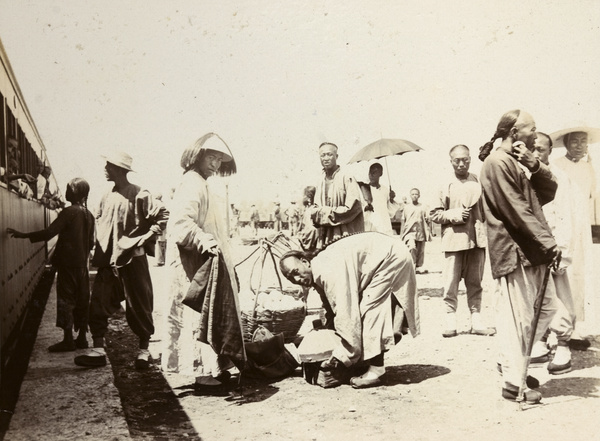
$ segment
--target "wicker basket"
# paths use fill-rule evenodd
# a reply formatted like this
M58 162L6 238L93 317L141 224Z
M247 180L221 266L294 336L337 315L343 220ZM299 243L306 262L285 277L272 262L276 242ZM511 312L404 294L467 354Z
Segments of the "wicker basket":
M253 334L259 325L264 327L274 334L283 333L286 342L294 341L306 317L306 304L304 303L300 307L287 310L268 310L268 309L249 311L241 311L241 317L244 341L252 341ZM282 292L287 295L293 295L295 298L298 291L285 290Z
M294 340L303 324L307 314L307 308L303 288L283 288L281 278L274 256L280 257L286 248L290 249L290 245L284 241L285 236L280 234L270 239L261 239L258 249L240 263L247 261L258 251L262 251L253 262L251 276L246 285L250 287L255 296L254 306L251 310L241 311L241 317L243 336L246 342L252 341L253 334L258 326L263 326L274 334L283 333L285 341L289 342ZM257 308L261 289L265 265L273 266L279 286L265 289L269 291L275 289L284 295L289 295L296 299L301 298L303 301L301 306L285 310L272 310L264 308ZM252 285L252 276L257 268L258 272L258 286L254 289Z

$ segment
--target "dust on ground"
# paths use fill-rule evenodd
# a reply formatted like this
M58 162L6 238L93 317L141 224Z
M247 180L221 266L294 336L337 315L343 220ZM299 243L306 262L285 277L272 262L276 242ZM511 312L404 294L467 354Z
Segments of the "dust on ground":
M326 389L306 383L299 368L293 376L278 380L249 380L243 382L243 400L238 396L200 396L193 386L193 379L161 372L158 363L164 294L165 267L154 267L152 271L155 287L157 334L151 345L154 363L148 372L134 371L133 362L137 343L121 314L112 319L107 343L109 356L133 439L272 440L385 440L397 438L416 440L483 439L487 440L524 439L564 440L569 439L597 439L600 413L600 340L597 336L588 352L573 351L573 372L557 376L549 375L545 365L530 368L530 373L540 380L543 404L519 410L518 404L501 399L501 379L496 369L496 338L469 335L465 295L459 297L459 336L447 339L442 338L444 311L441 296L441 256L438 240L428 244L426 260L430 273L417 276L422 334L416 338L406 337L386 355L387 374L384 386L357 391L348 385ZM484 302L482 316L493 327L493 283L487 274L484 283ZM237 249L238 257L243 257L254 248L239 245Z

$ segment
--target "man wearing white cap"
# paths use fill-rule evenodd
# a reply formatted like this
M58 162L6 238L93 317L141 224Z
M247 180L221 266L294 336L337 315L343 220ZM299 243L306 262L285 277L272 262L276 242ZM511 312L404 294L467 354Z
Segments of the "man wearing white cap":
M593 206L595 191L595 176L593 168L588 156L588 141L593 142L598 135L598 130L585 127L577 127L569 129L561 130L550 135L556 148L564 145L567 151L566 155L553 161L553 165L567 175L571 182L573 205L577 210L573 217L572 232L573 248L572 263L567 270L571 287L577 320L575 327L575 331L571 337L570 346L575 349L585 349L590 346L589 341L583 339L584 330L594 331L593 326L594 318L592 313L591 303L596 295L591 278L594 271L591 226L593 215Z
M123 152L116 152L105 157L106 161L105 171L106 179L115 183L113 189L103 196L97 214L97 235L94 256L91 264L98 267L91 296L89 325L93 340L93 347L87 354L75 357L75 363L80 366L97 367L106 365L106 356L104 348L104 336L107 330L108 318L119 309L121 301L126 300L126 318L131 329L139 338L139 352L135 361L136 369L146 369L149 365L149 340L154 331L152 315L153 305L153 291L146 253L153 255L154 241L166 226L168 215L166 208L147 191L129 182L127 176L132 169L132 157Z

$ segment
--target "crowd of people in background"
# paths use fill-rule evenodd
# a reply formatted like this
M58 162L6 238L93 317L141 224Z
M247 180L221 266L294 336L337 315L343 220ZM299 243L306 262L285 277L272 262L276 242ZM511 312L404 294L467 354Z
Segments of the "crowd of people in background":
M273 204L268 226L276 233L286 230L301 246L280 257L280 270L291 282L318 291L326 311L326 326L336 331L340 343L321 367L329 376L328 387L345 382L339 372L366 362L366 369L351 376L348 382L356 389L381 385L385 374L384 354L409 331L416 337L420 330L416 275L428 274L424 261L426 243L432 240L434 223L440 225L443 262L444 339L457 337L458 284L464 280L471 334L499 338L498 368L503 377L502 398L537 403L542 399L537 380L527 375L528 364L548 362L548 372L558 375L571 371L571 350L590 347L581 324L599 319L593 311L599 301L591 281L591 222L595 193L594 172L590 162L585 160L590 133L586 128L571 129L550 136L537 130L533 116L517 109L503 114L490 141L480 147L479 158L483 163L479 177L470 171L471 149L462 143L448 148L449 178L439 182L440 191L432 208L420 203L421 190L412 187L409 197L399 202L394 191L380 181L385 169L377 160L370 164L367 181L362 182L338 164L338 146L326 141L317 148L323 176L284 208L278 201ZM146 370L151 362L148 346L155 329L152 317L154 293L146 256L157 253L156 265L168 267L169 307L161 364L164 371L196 374L198 383L207 387L222 385L244 357L237 281L229 244L232 236L240 234L242 211L234 204L220 212L208 178L235 174L237 165L229 146L217 135L209 132L184 151L180 163L183 173L167 202L127 180L134 159L120 151L106 156L105 174L115 187L103 196L94 222L87 208L88 184L77 178L67 185L67 200L71 203L48 229L27 234L9 228L12 237L41 241L59 235L54 261L59 269L57 326L64 330L63 340L48 349L56 353L88 347L86 332L90 329L93 348L75 358L75 364L90 367L106 366L105 337L108 319L125 300L127 322L140 341L134 366ZM18 193L31 198L34 186L38 200L54 200L48 189L49 170L41 165L38 178L19 173L12 159L2 177ZM484 269L488 260L496 285L496 328L487 327L481 316ZM199 291L221 303L220 316L206 319L205 310L185 306L190 294ZM252 236L257 236L262 225L257 205L251 205L247 218ZM93 248L92 265L98 269L90 296L87 256ZM554 144L566 147L566 156L549 161Z

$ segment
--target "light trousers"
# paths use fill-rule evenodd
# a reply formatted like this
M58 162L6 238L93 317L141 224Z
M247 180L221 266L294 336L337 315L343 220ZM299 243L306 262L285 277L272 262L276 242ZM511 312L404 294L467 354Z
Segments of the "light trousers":
M443 298L446 312L451 313L456 312L458 301L458 288L461 279L464 279L467 295L467 304L471 313L480 312L481 308L482 294L483 290L481 284L483 276L485 260L485 248L474 248L470 249L453 252L445 252L443 272L444 282L443 286L444 290Z
M543 280L546 265L541 265L530 267L525 267L520 264L512 273L498 279L499 287L499 296L497 304L497 340L499 347L499 361L502 366L503 379L505 383L519 387L526 377L525 367L526 357L534 316L534 305ZM535 341L539 341L548 328L557 310L557 301L555 289L552 277L549 277L539 320L535 333Z

